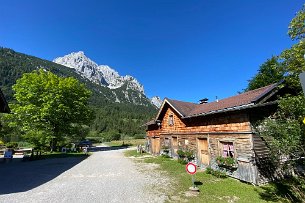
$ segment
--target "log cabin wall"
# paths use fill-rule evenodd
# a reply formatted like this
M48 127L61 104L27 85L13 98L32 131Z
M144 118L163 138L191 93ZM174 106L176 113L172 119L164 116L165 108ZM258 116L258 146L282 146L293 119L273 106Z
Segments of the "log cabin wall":
M200 117L182 120L180 116L172 108L168 108L161 122L161 127L158 131L159 134L166 133L194 133L198 132L202 133L203 132L207 133L212 132L251 132L251 125L248 116L246 112L230 113L220 115L216 115L204 117ZM169 122L170 116L172 116L175 123L171 126ZM148 131L148 135L152 132Z

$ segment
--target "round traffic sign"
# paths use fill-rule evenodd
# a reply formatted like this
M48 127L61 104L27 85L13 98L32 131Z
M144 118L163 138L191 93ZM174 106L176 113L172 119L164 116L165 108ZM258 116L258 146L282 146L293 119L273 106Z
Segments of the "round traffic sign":
M196 165L190 162L186 165L186 171L190 174L192 175L196 173Z

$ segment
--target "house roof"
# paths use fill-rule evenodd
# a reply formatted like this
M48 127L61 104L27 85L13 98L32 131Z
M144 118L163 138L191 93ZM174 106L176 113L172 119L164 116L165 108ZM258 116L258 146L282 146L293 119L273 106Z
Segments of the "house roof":
M216 113L216 112L239 107L244 107L253 105L257 104L260 100L262 98L279 85L277 84L272 84L261 88L250 91L234 96L217 101L219 102L215 101L210 103L202 104L195 108L189 113L187 117L189 117L206 114L214 112Z
M277 83L253 90L234 96L217 101L209 103L198 104L194 103L179 101L165 98L157 116L155 120L158 120L165 105L165 104L169 104L177 113L181 115L182 118L188 118L207 115L208 114L213 114L222 112L230 110L235 110L243 108L248 108L257 104L271 92L281 84L282 82Z

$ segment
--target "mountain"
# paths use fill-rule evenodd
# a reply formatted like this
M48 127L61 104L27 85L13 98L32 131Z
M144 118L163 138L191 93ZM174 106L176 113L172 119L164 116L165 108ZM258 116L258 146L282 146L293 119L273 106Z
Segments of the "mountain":
M162 104L163 101L159 98L161 97L155 96L151 98L151 103L157 107L158 108L160 108Z
M152 105L151 101L145 96L143 87L138 83L136 79L130 76L123 76L116 75L113 69L100 66L100 67L90 60L86 59L81 56L74 60L80 60L84 71L80 74L76 69L65 66L46 60L14 51L14 50L0 47L0 86L7 100L10 102L14 101L12 86L16 83L16 80L21 77L23 73L31 72L40 68L50 71L59 76L66 77L73 77L77 79L87 87L92 93L90 100L90 105L95 109L96 117L90 126L90 129L99 133L113 131L118 131L119 133L132 134L140 134L144 133L144 129L141 129L140 126L152 117L156 112L156 107ZM104 72L103 78L99 76L98 71ZM89 75L94 75L92 79L85 77L85 74ZM118 78L117 83L113 78ZM83 53L79 53L79 55L84 55ZM95 81L101 81L100 84Z
M78 52L73 52L69 54L62 57L59 57L53 60L55 63L66 66L73 69L82 76L95 83L112 89L117 89L121 87L125 84L127 84L127 89L131 89L139 92L144 94L144 87L133 77L129 75L124 76L120 76L118 72L106 65L99 65L86 56L82 50Z

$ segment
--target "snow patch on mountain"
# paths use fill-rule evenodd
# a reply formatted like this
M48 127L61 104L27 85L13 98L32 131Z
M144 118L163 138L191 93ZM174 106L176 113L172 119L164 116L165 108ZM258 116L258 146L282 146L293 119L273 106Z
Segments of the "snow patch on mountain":
M163 101L159 98L161 97L155 96L151 98L151 103L157 107L158 108L160 108L162 104Z
M116 89L121 87L125 84L127 84L127 90L130 89L138 91L144 95L144 87L137 80L137 79L129 75L124 76L120 76L118 72L106 65L99 65L90 59L85 55L83 51L78 52L73 52L70 54L54 59L53 62L75 69L77 73L93 82L107 87L111 89Z

